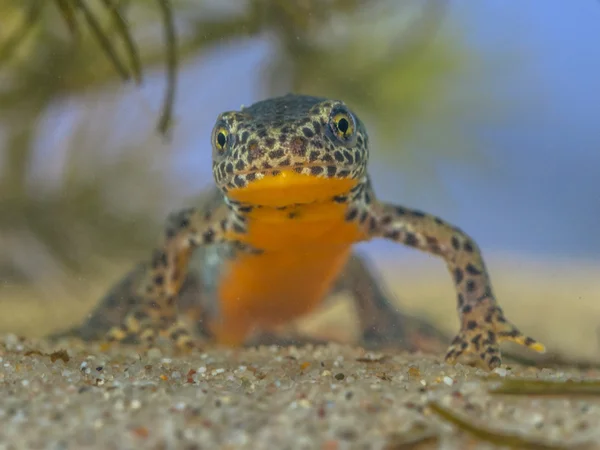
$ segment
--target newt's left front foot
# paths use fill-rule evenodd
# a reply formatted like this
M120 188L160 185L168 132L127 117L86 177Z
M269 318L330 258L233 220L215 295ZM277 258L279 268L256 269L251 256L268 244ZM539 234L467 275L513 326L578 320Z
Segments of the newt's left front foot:
M477 306L465 305L461 311L462 319L461 330L453 340L445 358L448 363L455 363L459 356L475 356L479 363L483 363L485 368L492 369L498 367L501 363L499 343L503 341L510 341L527 347L541 353L545 352L545 346L534 339L523 334L511 323L506 319L501 308L495 302L484 299Z
M388 204L372 203L366 217L371 213L371 220L364 220L372 237L378 236L443 257L454 280L457 294L458 312L461 325L460 332L454 339L446 355L446 362L455 363L458 357L475 356L479 364L490 370L501 365L499 345L500 341L511 341L540 352L545 352L544 346L532 338L525 336L510 322L506 319L494 296L489 277L481 252L473 240L462 231L439 218L422 212Z

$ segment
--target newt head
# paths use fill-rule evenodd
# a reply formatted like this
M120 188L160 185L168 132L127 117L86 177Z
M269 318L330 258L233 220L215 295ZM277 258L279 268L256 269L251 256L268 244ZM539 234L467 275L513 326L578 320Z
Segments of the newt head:
M254 206L278 207L331 201L335 197L344 197L365 178L368 158L368 137L363 123L343 102L310 96L288 94L288 95L259 102L241 110L222 113L218 118L212 134L213 160L213 173L217 185L231 201Z

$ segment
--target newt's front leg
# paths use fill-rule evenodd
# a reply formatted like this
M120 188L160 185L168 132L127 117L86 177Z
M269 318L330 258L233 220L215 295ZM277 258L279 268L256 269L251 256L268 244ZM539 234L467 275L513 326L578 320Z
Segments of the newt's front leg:
M187 268L192 253L197 246L232 240L235 235L244 232L244 220L225 206L225 205L202 211L194 209L186 209L170 215L168 219L162 244L152 254L149 280L139 305L127 315L122 324L109 330L106 338L111 341L121 341L125 339L139 340L148 344L152 343L157 336L165 336L172 340L178 348L189 347L193 345L188 326L177 319L177 297L188 272Z
M348 217L361 223L369 237L382 237L443 257L456 285L460 326L460 331L454 339L446 355L446 361L453 364L460 355L474 355L489 369L495 368L501 364L499 341L512 341L540 352L545 352L544 346L535 340L522 334L512 323L507 320L495 299L489 277L480 251L472 239L462 231L438 218L421 212L393 205L367 201L361 203L366 206L348 211Z

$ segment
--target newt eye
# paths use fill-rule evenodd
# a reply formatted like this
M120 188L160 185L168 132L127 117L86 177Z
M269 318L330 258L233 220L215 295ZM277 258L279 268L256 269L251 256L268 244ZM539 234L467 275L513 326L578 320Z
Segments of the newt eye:
M337 138L345 143L349 143L354 139L356 128L356 123L352 114L342 108L335 108L330 115L330 126L334 134Z
M219 152L223 152L228 149L230 139L229 138L229 132L227 128L221 125L216 127L213 133L213 141L214 145Z

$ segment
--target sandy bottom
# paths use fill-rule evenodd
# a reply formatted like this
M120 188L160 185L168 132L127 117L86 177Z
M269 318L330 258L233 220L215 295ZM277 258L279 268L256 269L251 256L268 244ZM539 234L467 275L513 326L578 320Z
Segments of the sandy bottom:
M486 374L471 367L443 365L438 357L397 353L367 354L364 350L333 344L322 347L227 350L215 348L178 357L157 351L140 355L131 346L106 350L69 341L53 348L39 336L81 322L110 284L128 269L129 265L108 270L106 277L43 281L37 288L0 285L0 333L15 333L33 340L21 340L10 334L0 340L0 449L142 448L227 449L321 449L496 448L440 416L437 406L453 411L472 425L512 434L536 441L527 448L577 448L578 443L592 443L588 448L600 448L600 396L511 397L488 394L491 381L480 378ZM600 363L597 329L600 324L600 265L578 261L539 261L513 256L488 258L498 300L511 320L527 333L544 342L550 351L572 358ZM441 262L412 253L406 263L379 263L388 285L406 312L426 317L451 335L458 329L452 283ZM342 298L299 326L305 332L321 338L351 343L357 336L356 316L347 300ZM495 379L514 376L548 379L600 379L599 370L524 368L515 365L497 370ZM62 347L67 353L51 354ZM525 442L511 442L515 449Z
M377 449L442 448L446 449L497 448L441 417L439 407L453 412L473 425L516 435L510 439L528 439L530 448L600 448L600 397L520 397L491 394L487 391L505 377L518 376L553 380L580 379L600 379L600 371L554 370L503 366L490 375L473 367L444 365L437 357L414 354L370 353L356 348L332 344L321 347L265 347L244 350L204 349L181 357L156 349L142 355L133 346L99 350L98 346L69 342L54 348L44 341L21 340L10 334L0 341L2 370L0 374L0 447L8 449L134 448L165 449L323 449L370 448ZM68 351L51 353L65 347Z

